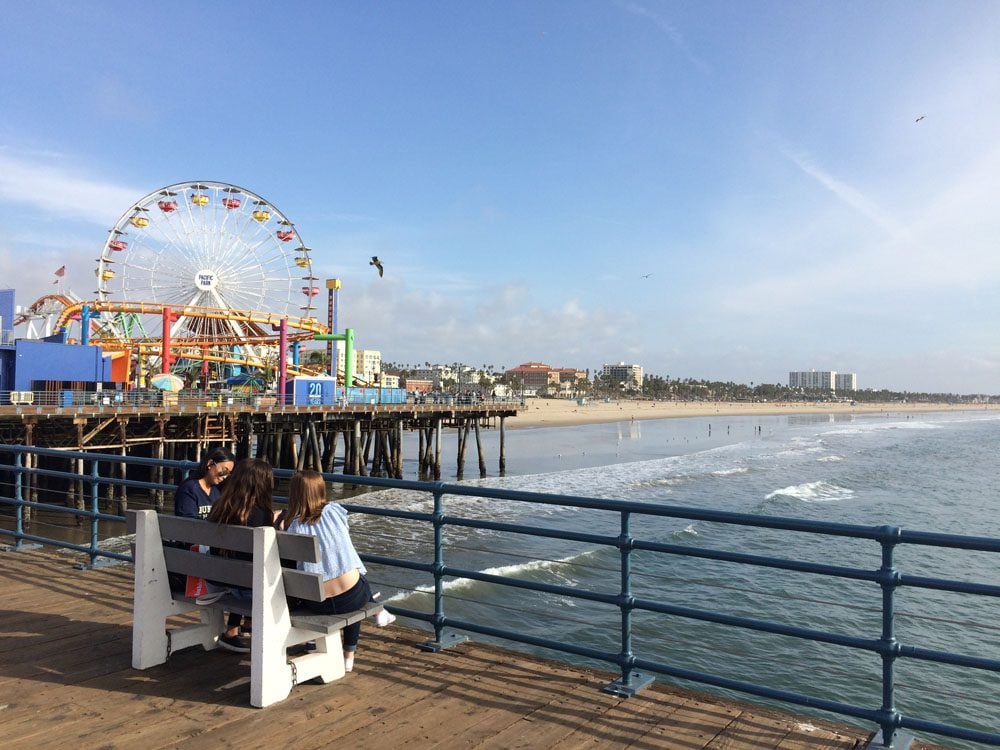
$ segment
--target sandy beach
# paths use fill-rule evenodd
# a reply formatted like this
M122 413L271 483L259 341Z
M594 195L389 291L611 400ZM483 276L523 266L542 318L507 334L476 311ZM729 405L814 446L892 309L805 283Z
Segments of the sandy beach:
M984 404L916 403L912 404L890 403L851 404L847 403L780 402L770 403L724 402L664 402L625 400L617 401L589 401L581 406L574 400L529 398L523 411L515 418L508 420L507 427L515 429L522 428L565 426L592 423L711 416L758 416L802 414L883 414L887 416L927 412L958 411L984 411L998 407Z

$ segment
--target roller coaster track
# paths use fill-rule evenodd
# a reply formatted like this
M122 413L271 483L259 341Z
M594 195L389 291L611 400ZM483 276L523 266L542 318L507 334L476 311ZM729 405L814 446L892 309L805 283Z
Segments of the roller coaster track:
M329 328L314 317L306 318L253 311L234 310L220 308L189 306L167 306L157 303L138 303L107 301L81 301L69 304L57 318L57 327L63 327L68 323L74 314L81 313L84 305L94 312L102 312L150 315L162 315L165 307L169 307L172 313L184 317L218 320L235 321L262 326L270 325L276 332L282 320L286 320L290 330L298 330L301 334L289 334L311 338L312 333L329 333ZM223 341L215 340L214 345L219 346L227 344ZM233 345L245 343L241 340L236 340ZM277 340L274 336L271 343Z
M328 333L330 329L316 319L270 313L192 306L169 306L172 313L181 317L234 321L246 324L250 333L236 337L172 337L171 351L175 358L260 368L269 364L237 347L257 346L274 347L278 345L278 329L282 320L287 320L289 342L312 340L315 333ZM132 314L162 316L165 305L153 303L102 301L83 301L61 294L51 294L39 298L14 321L17 326L38 317L54 314L58 306L62 306L55 323L56 330L64 328L72 321L80 318L84 305L93 313ZM108 331L96 315L91 320L90 342L101 346L106 353L113 355L131 354L156 357L161 354L162 338L156 337L128 338ZM318 365L289 363L286 370L289 375L324 375L327 371ZM266 332L269 326L274 333Z

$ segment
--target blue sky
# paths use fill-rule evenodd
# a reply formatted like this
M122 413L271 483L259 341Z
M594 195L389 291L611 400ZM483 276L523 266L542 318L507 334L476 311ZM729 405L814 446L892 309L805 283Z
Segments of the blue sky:
M510 366L529 360L592 369L613 361L637 362L655 375L785 383L789 369L856 371L860 387L1000 393L1000 4L993 2L495 2L83 3L42 1L8 6L0 37L0 285L16 287L20 305L52 290L53 271L65 263L67 287L85 298L94 288L94 269L108 230L137 199L164 186L190 180L228 181L262 195L292 219L313 253L316 276L342 278L340 325L355 327L358 345L404 363L431 361ZM385 262L386 277L377 279L367 260L376 253Z

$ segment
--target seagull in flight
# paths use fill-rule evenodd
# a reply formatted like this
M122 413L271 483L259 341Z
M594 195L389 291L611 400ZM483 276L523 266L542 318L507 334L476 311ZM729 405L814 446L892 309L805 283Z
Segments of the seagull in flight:
M918 123L924 119L925 119L925 115L922 115L917 118L916 118L915 122Z
M653 274L651 273L647 273L649 274L644 274L640 277L644 279L650 278Z
M378 271L380 278L383 277L384 269L382 263L377 256L372 256L369 265L375 266Z

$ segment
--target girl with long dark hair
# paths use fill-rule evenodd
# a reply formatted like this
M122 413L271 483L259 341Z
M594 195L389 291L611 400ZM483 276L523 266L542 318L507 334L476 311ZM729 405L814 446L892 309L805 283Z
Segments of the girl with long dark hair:
M207 520L215 523L256 527L274 525L275 516L272 503L274 480L272 468L265 460L247 458L236 463L220 494L218 501L211 508ZM241 616L232 612L227 622L227 630L219 639L219 647L243 653L251 651L246 638L240 635ZM250 589L233 589L230 593L241 598L249 599L251 595ZM242 559L252 559L251 555L244 553L231 553L235 557Z

